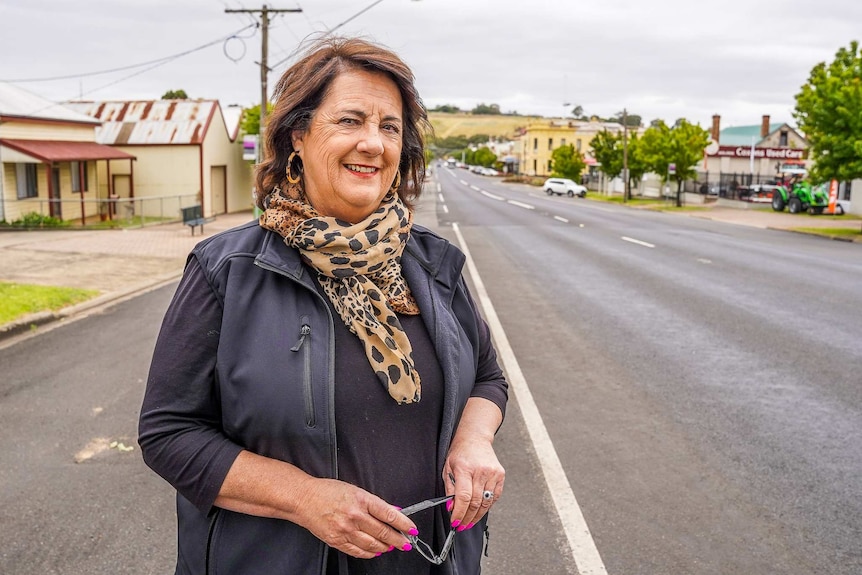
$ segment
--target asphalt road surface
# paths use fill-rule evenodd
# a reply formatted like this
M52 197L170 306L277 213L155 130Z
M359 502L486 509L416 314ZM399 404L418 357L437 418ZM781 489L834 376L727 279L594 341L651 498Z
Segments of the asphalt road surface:
M460 170L440 169L438 192L423 199L423 211L452 242L465 241L479 276L470 276L477 296L484 290L503 331L495 335L512 346L506 369L520 373L531 396L515 391L495 446L507 470L506 493L493 512L485 574L568 573L655 574L815 573L848 575L862 572L862 330L862 252L859 245L611 206L574 198L545 196L539 189L507 185ZM0 573L33 574L172 573L175 545L172 490L142 464L135 440L137 417L152 346L173 286L164 287L0 350ZM550 444L535 446L537 421L520 408L525 399L533 400ZM559 459L564 486L547 463L548 448ZM557 507L566 492L576 498L577 509ZM581 515L587 529L571 535Z

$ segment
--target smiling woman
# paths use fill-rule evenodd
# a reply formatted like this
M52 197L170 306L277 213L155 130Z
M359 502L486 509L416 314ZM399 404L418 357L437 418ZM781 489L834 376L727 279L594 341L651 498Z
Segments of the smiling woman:
M493 438L503 419L508 391L488 330L461 275L466 256L432 231L413 225L412 203L420 194L425 171L424 142L428 119L407 65L391 51L363 40L329 37L315 44L280 78L265 138L266 159L257 169L259 220L205 240L194 249L157 341L141 416L139 441L146 462L178 489L179 555L177 573L202 573L211 565L233 575L269 573L331 575L409 573L413 575L479 574L488 511L502 495L505 475L493 448Z

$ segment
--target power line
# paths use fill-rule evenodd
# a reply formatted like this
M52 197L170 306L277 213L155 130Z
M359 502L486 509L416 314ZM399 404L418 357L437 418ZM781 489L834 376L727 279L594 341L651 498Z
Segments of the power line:
M242 32L258 25L255 23L244 27L229 35L217 39L197 47L172 55L140 63L110 69L84 73L42 78L8 79L0 80L0 82L13 83L28 83L75 79L135 69L146 66L156 66L201 50L224 41L237 37Z

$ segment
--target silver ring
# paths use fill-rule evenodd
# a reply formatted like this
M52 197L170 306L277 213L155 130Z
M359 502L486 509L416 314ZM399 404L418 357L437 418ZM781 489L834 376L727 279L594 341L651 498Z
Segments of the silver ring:
M487 501L488 500L492 500L494 497L494 493L493 491L485 490L482 495L483 499Z

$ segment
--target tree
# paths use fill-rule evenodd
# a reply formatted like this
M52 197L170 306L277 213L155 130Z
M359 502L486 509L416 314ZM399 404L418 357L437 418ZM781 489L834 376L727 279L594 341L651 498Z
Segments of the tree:
M178 90L168 90L162 95L161 99L165 100L178 99L189 99L187 94L184 90L180 89Z
M457 106L449 104L443 104L445 105L440 105L429 111L435 112L446 113L459 113L461 110Z
M642 118L640 115L628 113L628 112L619 111L614 117L609 120L614 121L620 124L623 124L623 118L625 114L625 124L629 127L641 127Z
M583 107L581 105L577 105L571 110L571 115L576 118L580 118L583 117L584 113Z
M586 166L583 158L581 154L577 152L572 144L568 144L559 147L553 150L551 155L552 161L552 176L568 178L579 182L582 173Z
M472 153L471 161L469 163L473 165L477 165L487 167L491 167L497 161L497 157L488 147L480 147L479 149Z
M477 115L500 115L500 108L498 104L493 104L487 105L483 103L479 103L471 112L472 114Z
M672 129L660 120L656 121L644 133L637 148L636 159L641 159L648 170L660 176L663 185L672 180L677 182L676 205L681 207L682 182L696 176L694 168L703 157L703 152L709 142L709 131L680 118ZM674 174L670 174L670 164L674 164Z
M241 122L241 129L244 134L255 135L260 133L260 104L244 109ZM272 110L272 103L267 103L268 111Z
M599 165L599 170L603 173L610 179L616 178L622 173L623 167L623 154L622 139L621 135L615 135L606 130L597 133L592 140L590 145L593 151L593 156Z
M816 183L831 180L848 181L862 177L862 54L860 54L858 41L851 41L849 48L842 47L837 51L834 61L829 64L822 62L813 67L807 81L796 96L796 106L794 116L810 145L811 157L815 162L810 176Z

